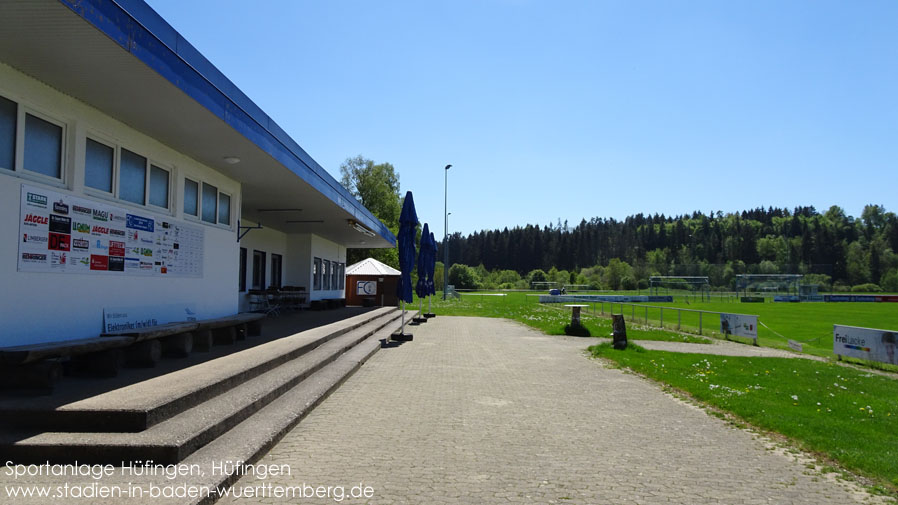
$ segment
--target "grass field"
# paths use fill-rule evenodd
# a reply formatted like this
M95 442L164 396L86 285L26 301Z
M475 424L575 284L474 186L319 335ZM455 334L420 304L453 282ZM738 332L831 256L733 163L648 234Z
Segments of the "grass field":
M650 351L630 346L626 351L616 351L608 343L590 348L595 356L610 359L625 367L682 391L701 401L732 414L754 426L787 436L803 449L819 454L843 467L871 478L891 495L898 489L898 380L828 363L800 359L731 357Z

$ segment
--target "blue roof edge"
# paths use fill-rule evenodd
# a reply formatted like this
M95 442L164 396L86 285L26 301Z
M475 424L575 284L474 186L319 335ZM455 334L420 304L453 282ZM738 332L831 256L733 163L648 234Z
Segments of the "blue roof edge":
M58 0L63 4L217 116L355 218L395 247L396 236L307 153L273 120L143 0Z

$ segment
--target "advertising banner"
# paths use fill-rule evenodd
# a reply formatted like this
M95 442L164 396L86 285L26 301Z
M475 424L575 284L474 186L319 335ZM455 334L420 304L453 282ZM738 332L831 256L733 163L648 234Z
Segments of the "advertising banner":
M139 211L128 210L104 203L64 194L35 186L22 184L20 205L18 271L31 272L78 273L94 275L113 275L199 277L203 275L204 227L177 222L169 218L154 218Z
M833 352L839 356L847 356L890 364L898 365L898 330L884 330L850 326L834 325L833 333L834 337Z
M720 323L721 333L728 335L732 335L742 337L751 338L757 341L758 316L754 315L733 314L721 313L720 318Z
M357 281L357 287L356 294L359 296L371 296L376 295L377 291L377 281Z
M141 329L173 322L197 321L196 304L167 304L165 305L107 308L103 308L103 333L110 333Z

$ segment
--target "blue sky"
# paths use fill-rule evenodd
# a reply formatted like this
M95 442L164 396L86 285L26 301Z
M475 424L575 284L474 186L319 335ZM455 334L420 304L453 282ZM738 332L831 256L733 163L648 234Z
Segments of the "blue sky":
M812 205L822 211L837 204L856 217L869 202L898 212L898 1L560 1L494 0L437 2L295 1L148 0L154 8L338 179L340 162L357 154L396 166L403 189L414 192L419 217L443 236L443 167L449 163L450 231L471 231L568 220L572 225L595 216L621 218L637 213L676 215L695 211L737 211L755 207Z

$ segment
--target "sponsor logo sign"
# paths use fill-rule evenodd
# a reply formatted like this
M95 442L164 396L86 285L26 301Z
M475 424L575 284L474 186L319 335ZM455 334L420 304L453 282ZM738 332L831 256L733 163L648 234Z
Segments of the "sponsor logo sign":
M72 204L72 213L84 216L92 216L92 208L76 204Z
M194 304L165 304L154 306L126 307L103 308L103 316L104 332L109 333L124 332L151 327L172 322L191 320L195 320L199 317Z
M49 219L47 216L43 216L29 213L23 220L23 224L26 226L36 227L39 226L44 226L49 224Z
M123 238L127 235L126 234L124 230L114 229L116 228L110 228L108 231L109 235L112 236Z
M125 243L117 241L109 241L109 256L124 257L125 255Z
M377 281L357 281L357 285L356 294L359 296L367 296L376 295L377 291Z
M102 240L98 239L95 243L94 248L100 250L106 250L109 248L108 247Z
M91 230L91 226L89 224L75 221L72 222L72 228L73 232L81 233L85 234L89 234Z
M898 365L898 330L886 330L838 325L834 325L833 335L834 343L833 351L835 355L845 356Z
M90 270L99 271L108 271L108 257L99 255L90 255Z
M72 250L77 251L88 251L90 247L90 241L85 239L75 238L72 241Z
M41 253L21 253L21 260L26 263L46 263L47 259L47 254Z
M124 257L114 257L110 256L108 259L108 270L111 271L124 272Z
M71 251L71 236L67 234L54 233L50 232L49 235L49 249L57 251Z
M32 244L39 246L48 244L48 237L43 235L38 235L34 234L24 233L23 236L23 243Z
M43 208L47 208L48 200L47 196L40 194L31 192L27 192L26 201L26 205L34 207Z
M53 203L53 212L60 214L67 215L69 214L69 205L65 204L62 200L60 200Z
M106 222L108 221L109 215L108 211L104 211L96 209L92 209L92 218L97 221Z
M757 316L753 315L731 314L721 313L720 318L720 323L721 333L728 335L751 338L757 341L757 329L758 325Z
M104 226L94 225L91 230L91 234L94 235L98 236L107 235L109 234L109 228Z
M61 252L63 253L51 252L50 260L51 267L57 268L66 266L67 261L67 253Z
M125 221L125 217L122 213L118 212L114 212L110 211L109 214L109 221L111 222L124 223Z
M54 215L51 214L49 217L49 231L51 232L69 234L71 233L71 218Z
M126 219L126 227L132 229L144 231L149 232L154 232L154 220L130 214L127 214Z

